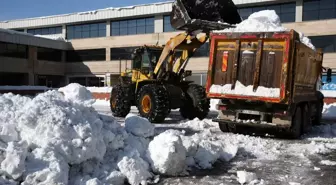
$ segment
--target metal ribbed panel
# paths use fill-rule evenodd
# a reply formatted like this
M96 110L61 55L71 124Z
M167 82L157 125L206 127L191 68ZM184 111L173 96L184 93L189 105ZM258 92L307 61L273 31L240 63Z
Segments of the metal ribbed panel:
M28 19L14 20L6 22L0 22L0 28L12 29L17 28L24 28L43 27L59 25L66 24L70 24L89 21L97 21L107 19L117 19L137 16L141 16L157 14L163 14L171 12L172 8L172 2L164 2L162 3L152 4L135 6L133 7L116 8L104 9L95 11L87 12L76 13L60 15L44 17L32 18ZM236 5L256 3L274 1L276 0L233 0Z

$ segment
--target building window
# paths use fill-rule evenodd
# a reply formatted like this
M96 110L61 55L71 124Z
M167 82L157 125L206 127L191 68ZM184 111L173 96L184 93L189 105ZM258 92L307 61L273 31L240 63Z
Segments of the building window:
M105 83L103 82L105 82L105 78L103 77L94 77L90 76L92 77L69 77L69 83L77 83L83 86L90 87L104 87Z
M67 51L66 54L66 61L69 62L76 62L93 61L105 61L106 59L106 50L105 48L103 49L97 49L83 50Z
M105 22L103 23L95 23L87 24L75 25L67 26L67 39L72 39L91 38L102 37L106 37L106 24Z
M21 58L28 58L28 46L24 45L16 44L1 42L0 43L0 56L6 57Z
M288 3L272 5L258 6L249 7L237 9L239 13L243 19L244 20L246 19L253 13L264 10L275 10L275 11L280 18L281 22L295 22L295 17L296 3L295 2L291 3Z
M170 16L164 16L163 20L164 24L164 29L163 27L164 31L165 32L172 32L176 31L172 26L170 20Z
M111 36L131 35L141 34L154 33L154 18L152 17L150 18L146 18L136 19L117 21L112 21L111 24Z
M312 36L308 37L310 38L313 45L317 48L322 48L324 53L336 52L336 35L329 35L325 36Z
M40 60L45 60L50 61L61 62L62 60L62 51L60 50L48 48L44 48L38 47L37 50L37 59Z
M42 28L32 29L28 29L27 32L28 33L35 35L46 35L61 34L62 32L62 27L60 26L58 27L54 27Z
M207 85L206 84L206 82L207 74L205 73L201 73L197 74L193 74L192 76L185 77L187 78L184 80L191 81L192 81L193 84L197 84L203 86Z
M28 73L14 73L4 72L0 72L0 86L15 86L28 85Z
M303 21L317 20L330 19L336 18L336 0L305 0L303 4Z
M13 31L24 32L24 29L13 29Z
M122 48L111 48L111 60L130 60L132 59L131 56L135 49L139 47L124 47Z
M65 84L65 78L64 76L50 75L36 75L37 78L36 79L37 82L36 82L38 86L45 86L51 88L59 88L64 86Z
M209 42L205 42L207 43L204 43L201 47L197 49L193 56L194 57L205 57L209 56L209 52L210 48Z

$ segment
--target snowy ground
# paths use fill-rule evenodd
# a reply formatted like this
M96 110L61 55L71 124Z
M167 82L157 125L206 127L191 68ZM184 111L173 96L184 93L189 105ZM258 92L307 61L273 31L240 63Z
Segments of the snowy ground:
M210 185L215 184L217 185L222 184L235 185L240 184L237 178L237 171L243 171L255 173L258 180L250 183L251 184L302 184L314 184L335 185L336 177L334 174L336 170L336 124L332 124L329 118L325 125L318 127L314 127L313 131L308 135L304 136L301 140L290 141L264 137L264 138L226 133L222 133L219 129L216 123L212 122L210 119L216 116L216 112L212 112L207 119L202 121L192 120L194 121L183 120L180 116L178 111L172 111L170 116L166 120L165 124L159 124L155 125L155 135L170 129L181 130L185 130L186 135L202 134L215 140L219 140L224 144L229 143L239 146L236 156L229 162L216 162L213 169L205 170L194 168L188 177L162 177L158 184L179 184L183 185L194 184ZM99 102L93 105L100 113L106 116L112 116L108 105L103 102ZM137 114L138 112L136 108L132 107L131 113ZM123 124L125 120L117 118L119 123ZM326 114L331 114L327 110Z

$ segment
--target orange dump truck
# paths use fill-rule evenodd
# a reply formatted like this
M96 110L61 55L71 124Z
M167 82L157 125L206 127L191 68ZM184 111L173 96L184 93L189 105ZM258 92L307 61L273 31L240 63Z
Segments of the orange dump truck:
M320 124L322 115L323 101L323 95L319 90L322 83L321 76L324 68L322 66L323 54L321 50L317 49L316 51L302 43L298 33L294 30L283 32L272 32L238 33L233 32L223 33L211 33L211 42L210 57L206 88L207 97L213 99L219 99L219 102L216 106L219 112L218 116L214 121L219 123L220 129L224 132L245 133L268 134L282 137L297 138L303 133L309 131L313 124ZM328 81L331 80L331 70L328 68Z

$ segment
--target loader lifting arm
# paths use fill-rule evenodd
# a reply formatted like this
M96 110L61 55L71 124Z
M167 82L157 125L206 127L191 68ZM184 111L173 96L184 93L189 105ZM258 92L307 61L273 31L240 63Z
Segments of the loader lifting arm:
M188 61L195 51L203 45L209 38L210 31L234 27L233 24L237 24L241 22L241 18L238 13L237 8L231 0L205 0L201 1L189 0L176 0L173 4L170 22L173 28L177 30L183 30L186 32L178 34L167 42L155 67L153 74L158 80L162 79L168 73L172 72L179 76L181 76ZM175 59L176 51L182 51L182 55L176 60Z

